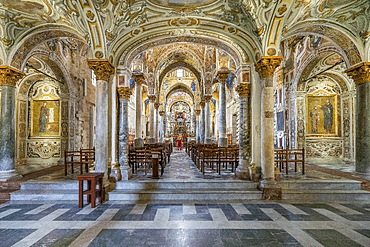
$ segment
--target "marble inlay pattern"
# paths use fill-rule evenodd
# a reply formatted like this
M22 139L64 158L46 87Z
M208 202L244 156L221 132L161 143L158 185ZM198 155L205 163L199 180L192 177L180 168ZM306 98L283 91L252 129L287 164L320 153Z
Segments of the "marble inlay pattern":
M8 203L0 205L0 240L3 247L12 246L370 246L370 205L350 203L346 204L328 203L276 203L272 202L232 203L150 203L146 204L104 203L95 208L78 208L77 204L49 203Z

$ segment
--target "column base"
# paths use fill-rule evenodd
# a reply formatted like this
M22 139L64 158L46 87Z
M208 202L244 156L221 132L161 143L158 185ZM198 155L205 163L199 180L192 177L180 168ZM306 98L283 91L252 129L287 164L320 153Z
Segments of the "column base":
M17 173L13 170L9 171L0 171L0 182L5 182L15 180L17 180L23 177L23 176Z
M218 147L227 147L228 145L228 138L226 137L220 137L218 140Z
M205 144L212 144L213 142L212 138L206 138L205 140Z
M110 178L114 178L116 181L120 181L122 179L120 167L119 165L115 164L116 165L112 166L110 175L109 176Z
M242 168L240 168L238 167L235 172L236 177L237 177L242 180L252 180L250 176L250 174L249 169L244 167Z
M134 147L136 148L140 148L144 147L144 139L142 138L135 138L134 141Z
M122 166L121 168L122 180L125 181L126 181L132 178L132 169L130 167L126 166Z
M282 190L280 186L279 186L273 178L269 179L264 179L260 182L259 187L259 189L263 191L262 198L264 200L281 200L282 198Z

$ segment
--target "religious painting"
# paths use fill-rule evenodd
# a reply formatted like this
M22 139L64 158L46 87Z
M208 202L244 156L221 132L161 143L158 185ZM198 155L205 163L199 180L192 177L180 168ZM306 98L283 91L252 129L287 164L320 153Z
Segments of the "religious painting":
M31 102L31 137L52 137L59 136L60 132L60 127L59 129L60 121L60 104L59 100L35 100Z
M337 118L337 95L331 96L308 96L307 99L306 124L307 135L318 136L334 136L338 135Z
M125 79L124 75L119 75L118 78L118 85L122 87L125 86Z

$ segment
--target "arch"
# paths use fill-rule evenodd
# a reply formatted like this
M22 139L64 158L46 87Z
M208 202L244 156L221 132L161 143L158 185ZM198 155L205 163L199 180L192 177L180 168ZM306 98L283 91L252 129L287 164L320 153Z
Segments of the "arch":
M162 83L163 79L168 72L170 72L176 68L181 67L187 68L188 69L195 75L197 79L199 84L201 84L202 80L200 72L193 66L183 61L179 61L174 63L173 63L168 66L163 70L159 76L159 88L161 88Z
M211 25L207 25L211 21L200 19L195 21L194 25L182 26L179 33L179 26L172 26L168 27L168 20L161 20L156 23L155 27L161 27L161 30L154 29L152 23L149 22L137 28L127 35L122 35L112 46L111 53L113 56L113 64L127 66L136 55L152 47L173 43L185 42L201 44L218 47L228 52L231 56L236 58L237 63L241 63L254 61L257 54L260 54L262 48L261 43L255 33L252 32L248 33L236 26L231 25L218 20L213 20Z
M79 34L76 30L71 28L67 26L49 25L45 25L30 30L30 31L24 33L19 39L17 43L17 49L13 50L10 54L9 59L10 65L22 71L25 65L25 63L28 59L32 50L39 44L52 39L59 38L74 38L79 40L84 43L86 43L82 35Z
M363 59L360 54L364 54L362 44L359 42L356 43L356 38L346 30L342 27L328 21L324 22L318 20L314 22L312 21L304 21L295 25L287 32L282 40L286 39L292 36L302 36L315 35L329 40L333 42L340 53L343 57L348 68L364 60Z
M165 100L167 103L168 98L174 93L178 91L186 92L186 93L190 95L190 96L193 100L194 102L194 96L190 89L184 85L182 84L178 84L169 89L168 93L166 95Z

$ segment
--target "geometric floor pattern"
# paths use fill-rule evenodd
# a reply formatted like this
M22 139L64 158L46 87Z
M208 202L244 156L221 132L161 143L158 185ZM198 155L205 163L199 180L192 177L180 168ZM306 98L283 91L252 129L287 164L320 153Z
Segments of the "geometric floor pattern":
M93 209L88 205L81 209L74 203L48 203L10 202L0 205L0 246L4 247L11 246L111 246L220 246L349 246L370 246L370 204L352 203L319 203L294 204L260 201L249 203L222 203L218 204L204 203L169 203L127 204L107 201Z

